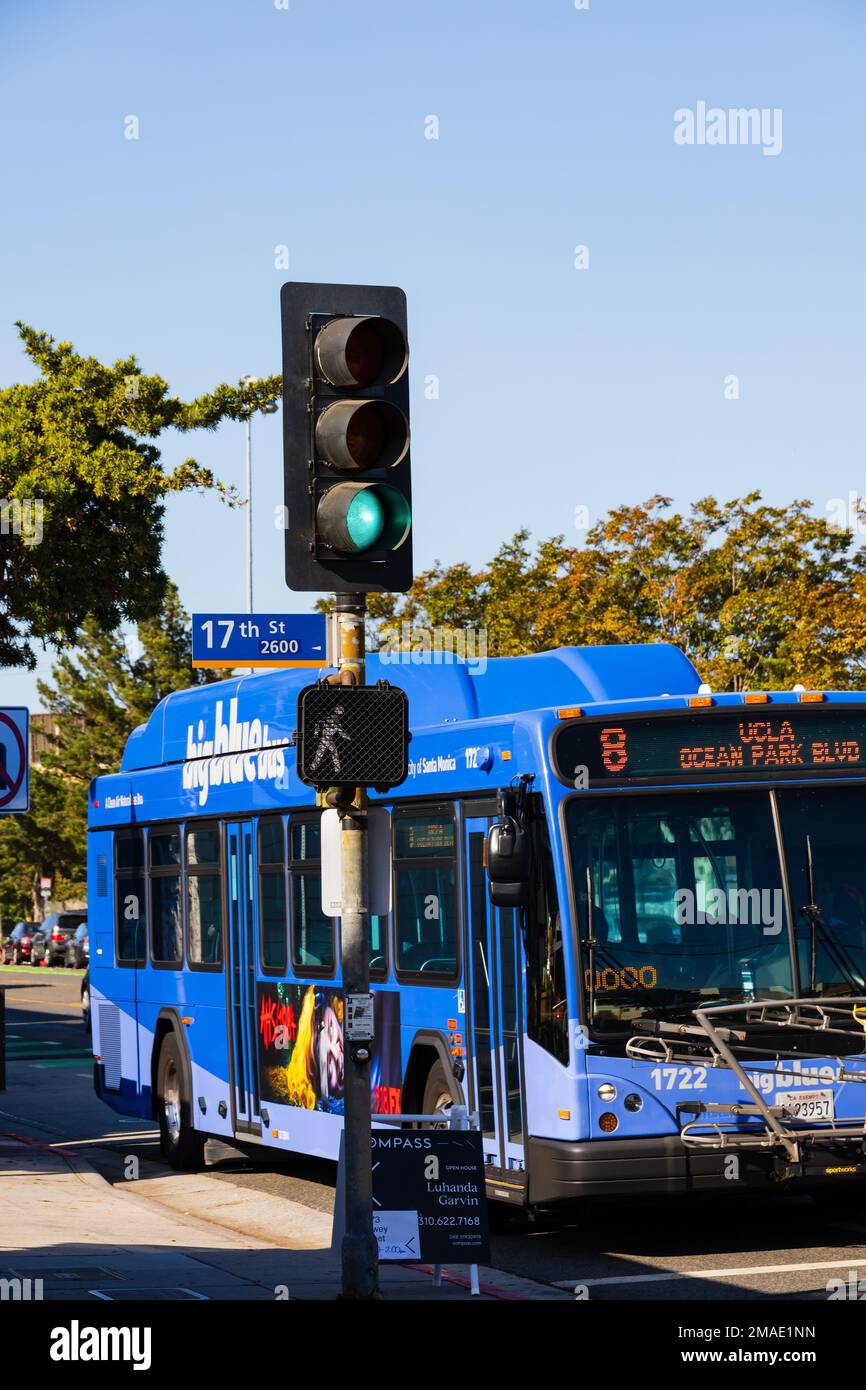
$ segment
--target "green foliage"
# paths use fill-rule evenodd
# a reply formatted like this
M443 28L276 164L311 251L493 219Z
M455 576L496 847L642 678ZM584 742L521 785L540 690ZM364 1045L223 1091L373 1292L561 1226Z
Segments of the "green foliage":
M11 814L0 817L0 906L4 935L20 920L34 920L33 876L54 864L64 865L69 859L69 848L58 819L63 798L60 789L42 773L32 769L30 779L31 811L27 814Z
M0 390L0 499L40 499L42 541L28 545L21 536L0 533L0 666L34 666L33 640L40 639L57 650L74 643L87 620L106 631L152 617L159 609L166 583L161 561L165 497L191 489L216 490L231 505L238 501L235 493L218 482L208 468L189 458L167 473L160 465L160 452L154 441L166 430L213 429L226 419L243 420L280 395L281 377L275 376L235 387L223 385L189 403L172 396L163 378L144 374L133 356L107 366L21 323L17 324L24 349L41 374L34 382Z
M174 585L168 582L160 615L137 624L138 654L133 656L119 631L103 631L93 619L86 620L77 650L60 655L52 670L53 683L38 683L43 704L56 716L58 730L31 777L31 813L0 818L0 905L6 925L14 918L32 916L31 889L35 872L53 871L55 899L86 898L86 828L88 783L94 775L117 770L129 732L147 719L158 702L174 690L211 682L222 673L191 667L191 628Z
M588 532L585 545L571 548L560 535L531 548L528 531L521 530L478 572L462 562L447 568L437 565L419 576L406 597L372 595L369 606L381 640L399 638L402 621L418 627L486 628L488 655L510 655L568 645L668 641L682 648L716 690L788 688L797 681L819 688L857 688L863 685L866 658L866 552L856 546L852 533L812 514L810 502L798 499L782 507L767 506L757 491L722 505L710 496L695 503L687 516L672 511L670 499L656 495L641 505L615 507Z

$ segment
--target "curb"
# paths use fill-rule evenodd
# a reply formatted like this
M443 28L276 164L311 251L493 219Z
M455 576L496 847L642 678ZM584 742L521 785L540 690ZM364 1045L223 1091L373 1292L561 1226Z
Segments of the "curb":
M503 1301L527 1301L523 1295L496 1288L481 1280L479 1275L479 1290L480 1294ZM467 1289L471 1288L470 1280L460 1275L452 1273L444 1267L441 1272L442 1282L448 1282ZM424 1265L406 1265L402 1267L426 1274L432 1277L436 1266L426 1264Z

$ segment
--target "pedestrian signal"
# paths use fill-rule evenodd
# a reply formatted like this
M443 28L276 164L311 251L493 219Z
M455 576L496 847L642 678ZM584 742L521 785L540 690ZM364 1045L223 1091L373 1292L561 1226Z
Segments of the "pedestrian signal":
M319 684L306 687L299 693L297 717L297 773L302 782L320 789L340 786L369 787L383 791L404 782L408 772L408 701L405 691L383 681L372 687Z

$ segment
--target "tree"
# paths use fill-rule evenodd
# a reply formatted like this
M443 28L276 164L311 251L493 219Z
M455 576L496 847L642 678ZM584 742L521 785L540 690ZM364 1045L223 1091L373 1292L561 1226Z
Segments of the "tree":
M53 896L59 900L86 896L86 832L88 787L91 777L118 769L127 737L136 726L146 720L159 701L174 690L215 680L221 673L191 667L191 627L175 586L169 581L159 616L138 623L136 644L128 644L120 631L103 632L95 620L86 619L77 650L60 655L52 670L53 683L39 682L39 693L47 709L56 716L57 730L31 777L31 812L0 819L0 904L5 918L31 915L33 904L30 899L34 874L50 869L54 880Z
M63 864L69 857L69 846L63 834L58 828L56 817L60 809L61 795L56 785L42 773L32 769L30 778L31 796L31 811L26 814L10 814L0 818L0 911L4 933L8 932L17 920L32 920L37 899L34 880L44 867Z
M144 374L133 356L107 366L19 322L18 326L25 352L41 373L35 382L10 386L0 393L0 666L35 665L33 642L40 639L56 650L72 644L88 619L110 632L126 621L146 620L158 612L166 584L161 562L165 497L182 491L216 489L229 504L237 503L236 494L215 480L212 471L190 458L169 472L163 471L155 441L165 430L213 429L224 419L243 420L280 395L281 377L273 376L235 387L224 385L187 403L172 395L162 377Z
M389 595L373 596L369 602L379 641L400 640L400 627L485 628L488 655L511 655L559 646L668 641L682 648L715 689L789 688L796 681L819 688L857 688L866 673L866 556L851 532L812 514L810 502L798 499L782 507L767 506L755 492L723 504L710 496L695 503L686 516L671 510L671 500L657 495L640 505L615 507L588 532L585 546L569 547L560 535L531 548L528 531L519 531L480 571L461 562L446 568L438 564L419 576L406 598Z

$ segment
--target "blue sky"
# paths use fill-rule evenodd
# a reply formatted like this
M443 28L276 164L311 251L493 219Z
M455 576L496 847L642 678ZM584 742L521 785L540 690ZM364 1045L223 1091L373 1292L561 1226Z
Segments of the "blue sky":
M109 361L131 352L184 396L279 367L279 286L285 278L402 284L410 302L415 569L436 560L481 563L520 526L577 540L576 507L595 520L611 506L666 492L681 506L710 491L729 498L758 486L771 501L810 496L819 512L852 490L864 491L864 169L866 13L860 0L656 0L590 0L586 11L570 0L366 0L288 0L149 0L147 5L101 0L6 0L0 13L0 119L6 207L0 223L0 382L30 377L12 323L18 317ZM243 514L196 495L169 503L164 560L189 610L231 610L244 606ZM271 520L283 486L279 415L254 421L256 607L302 612L312 601L284 589L281 539ZM782 149L767 156L758 145L677 145L674 112L706 106L780 109ZM163 439L166 465L193 453L227 481L243 484L244 427L230 423L214 434ZM32 676L3 673L2 703L37 703ZM275 268L275 247L289 247L289 272ZM589 269L575 269L575 246L588 246ZM139 117L139 139L123 138L127 116ZM739 378L739 400L725 399L725 378ZM439 377L439 399L425 398L426 376ZM430 115L439 118L439 139L424 138Z

